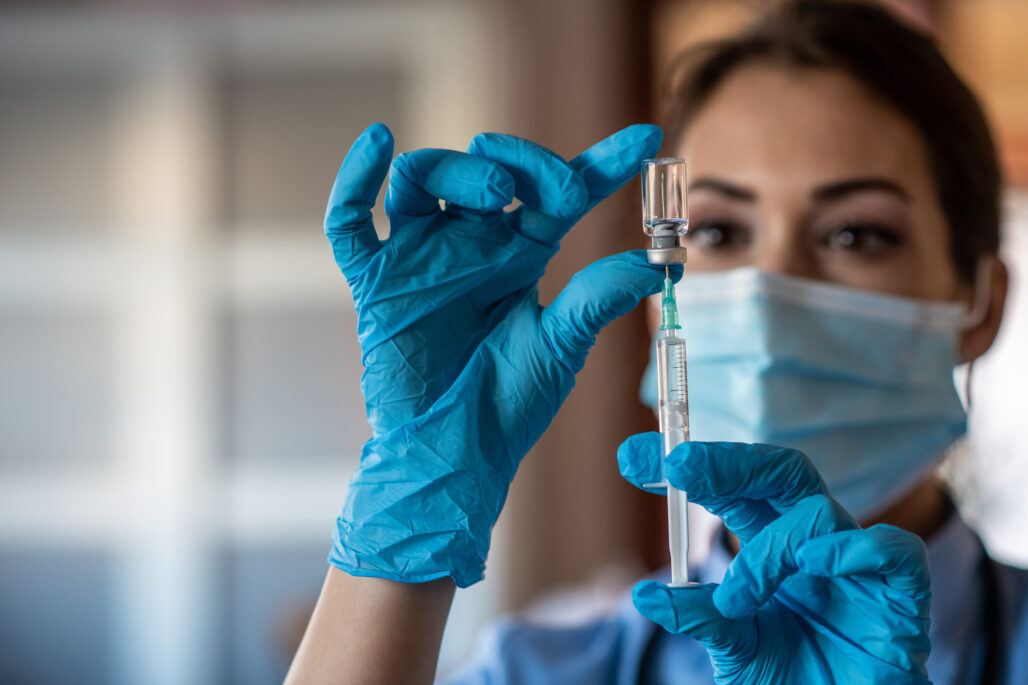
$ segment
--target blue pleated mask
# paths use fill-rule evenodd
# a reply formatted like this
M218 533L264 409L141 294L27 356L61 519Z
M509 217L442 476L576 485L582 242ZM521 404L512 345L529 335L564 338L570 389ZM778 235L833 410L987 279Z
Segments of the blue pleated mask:
M953 372L958 362L958 334L967 321L961 304L929 302L867 292L744 268L716 273L689 273L676 287L687 354L691 439L699 441L763 442L791 447L804 452L818 468L833 497L860 520L893 504L938 464L946 451L966 430L966 413L955 388ZM657 407L656 364L652 358L642 383L641 396L646 405Z

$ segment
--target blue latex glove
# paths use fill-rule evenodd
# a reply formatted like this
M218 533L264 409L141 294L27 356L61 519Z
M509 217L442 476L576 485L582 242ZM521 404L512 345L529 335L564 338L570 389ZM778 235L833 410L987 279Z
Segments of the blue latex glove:
M366 445L339 518L330 563L349 573L417 583L450 575L461 588L482 579L491 532L519 462L549 424L572 387L599 330L660 288L663 270L647 265L643 251L618 255L597 262L577 274L548 308L539 306L536 284L562 237L581 216L638 172L641 160L656 153L662 136L658 127L632 126L601 142L570 162L530 141L497 134L476 135L466 153L428 148L398 156L392 164L385 206L391 225L389 239L380 243L369 212L390 165L392 138L387 128L376 123L358 138L342 165L330 198L325 224L335 257L353 291L365 369L362 385L373 436ZM511 212L502 211L516 196L523 204Z
M772 445L692 442L682 444L670 454L663 471L672 485L688 492L690 499L718 516L740 540L741 548L721 583L674 589L653 581L639 582L632 597L639 612L673 632L688 634L706 645L718 683L819 683L824 682L927 683L925 664L931 647L928 639L930 594L926 551L920 537L889 525L876 525L864 530L830 497L811 462L801 452ZM618 457L623 477L639 486L660 481L662 448L659 433L634 435L621 446Z

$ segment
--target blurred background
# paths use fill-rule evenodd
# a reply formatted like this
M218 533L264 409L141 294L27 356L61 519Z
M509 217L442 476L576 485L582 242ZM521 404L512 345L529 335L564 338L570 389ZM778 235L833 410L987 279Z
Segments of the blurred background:
M339 163L356 135L373 121L385 121L396 134L398 151L424 146L463 148L476 131L495 130L530 137L569 157L625 124L655 120L663 66L684 45L731 30L765 3L691 0L402 0L320 3L224 2L8 2L0 6L0 683L269 683L281 681L324 577L331 530L368 431L364 420L353 306L321 231L325 201ZM649 344L641 309L606 330L555 423L525 462L496 531L486 581L458 594L444 642L441 669L460 664L490 616L525 609L569 618L569 596L599 608L641 573L666 563L663 503L620 481L615 448L629 434L655 427L651 414L635 399ZM1028 567L1028 455L1020 431L1028 372L1028 298L1022 283L1028 260L1028 6L1025 0L898 0L887 4L937 35L954 63L985 101L1000 142L1009 184L1005 253L1015 283L999 344L974 368L972 435L946 466L965 513L998 559ZM637 214L637 188L631 184L574 229L544 278L543 299L549 301L573 272L603 255L644 245Z

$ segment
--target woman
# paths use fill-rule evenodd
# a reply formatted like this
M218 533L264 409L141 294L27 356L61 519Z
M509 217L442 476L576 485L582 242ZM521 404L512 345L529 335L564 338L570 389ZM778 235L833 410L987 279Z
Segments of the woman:
M664 467L668 479L724 521L728 534L690 588L643 581L618 612L588 625L556 630L509 623L458 682L928 682L1028 682L1028 574L991 562L929 473L964 428L965 417L952 385L952 368L983 355L998 332L1006 289L1006 270L997 257L1000 182L992 142L978 104L928 40L867 5L802 1L784 6L742 35L688 57L677 86L668 147L690 161L690 276L678 293L689 340L694 442L678 447ZM429 682L453 592L482 578L491 530L519 462L558 410L601 327L659 289L663 274L635 252L600 260L576 276L549 308L539 308L534 284L574 221L631 177L660 144L659 129L640 125L621 131L568 162L532 143L494 134L476 136L466 153L422 149L394 161L385 205L392 223L389 241L378 242L368 211L391 163L392 140L378 124L361 135L344 162L330 200L325 229L357 303L366 371L362 383L374 436L366 446L339 520L328 578L289 677L292 682ZM627 440L618 453L622 475L640 487L659 479L661 446L655 433ZM524 205L503 213L515 195Z

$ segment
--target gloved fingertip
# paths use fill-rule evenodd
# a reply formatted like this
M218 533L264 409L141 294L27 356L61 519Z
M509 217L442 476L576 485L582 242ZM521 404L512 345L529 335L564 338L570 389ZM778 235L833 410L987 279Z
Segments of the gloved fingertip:
M389 145L393 145L393 136L388 126L381 122L375 122L366 128L362 133L360 137L378 146Z
M673 632L677 632L677 617L673 607L673 599L670 588L656 581L648 580L637 583L633 589L632 596L634 605L641 615L650 620L661 625L666 629Z
M358 135L347 154L337 174L336 183L332 195L350 196L354 194L353 185L362 185L354 180L355 169L359 178L366 176L366 170L373 169L374 189L376 193L381 184L392 157L394 140L390 130L383 123L373 123Z
M820 542L821 538L814 538L803 543L796 552L795 557L797 567L800 571L810 575L823 576L833 576L832 570L836 563L838 550L832 545Z
M650 580L638 583L633 590L633 602L640 614L671 632L688 634L706 644L722 643L732 638L733 628L719 614L711 602L711 596L717 586L713 584L692 585L672 588L658 582Z
M637 124L622 129L594 145L568 163L582 174L590 190L593 200L605 197L621 186L640 171L640 164L643 159L654 157L659 150L663 135L659 127L648 124Z
M576 217L585 211L589 202L589 192L584 180L578 173L570 174L562 186L559 198L560 203L551 210L555 217L564 219Z
M488 132L479 132L470 140L466 150L468 154L478 154L484 147L488 146L492 139L496 137L496 135Z
M666 600L669 596L669 588L665 585L654 580L644 580L639 582L634 586L632 591L633 601L637 607L641 604L647 606L651 605L656 600Z
M359 269L355 264L363 263L378 245L373 228L371 210L387 174L393 153L393 138L389 130L384 124L376 123L363 130L351 146L338 170L327 203L324 222L325 233L337 249L337 261L349 280ZM340 243L347 238L352 238L354 245L345 246Z
M661 434L655 431L649 431L643 433L633 434L621 443L618 450L619 458L624 454L626 457L639 452L645 452L647 455L660 450Z
M671 264L669 270L669 275L673 283L677 283L683 278L684 272L684 265L680 264Z
M620 261L622 266L633 270L633 275L637 274L637 281L642 289L643 297L661 292L665 275L665 266L652 264L648 261L645 249L638 249L617 254L607 259L616 259Z
M725 483L733 483L749 477L752 466L747 465L747 456L754 446L746 443L725 442L687 441L675 447L666 458L666 467L670 483L681 490L694 491L701 495L719 496Z
M697 476L702 479L706 473L701 464L708 458L708 443L687 441L675 447L665 458L665 469L668 480L674 487L688 491L693 490Z
M512 175L499 164L494 163L489 166L482 184L482 193L478 205L474 209L481 211L493 211L502 209L513 201L515 190L515 181Z
M657 126L650 124L634 124L623 129L607 139L610 145L609 149L617 163L612 168L620 166L629 174L633 176L639 172L642 160L656 157L660 149L663 137L663 131Z
M620 473L624 478L637 487L645 489L644 485L660 481L661 437L656 431L632 435L619 446L617 456Z
M730 620L739 619L752 615L760 607L754 607L748 600L749 594L737 587L737 583L732 581L731 576L726 576L725 580L713 591L712 598L714 606L723 617Z
M621 131L631 138L636 140L642 145L647 157L651 157L658 152L663 139L663 130L657 125L642 123L644 124L635 124L625 128Z

